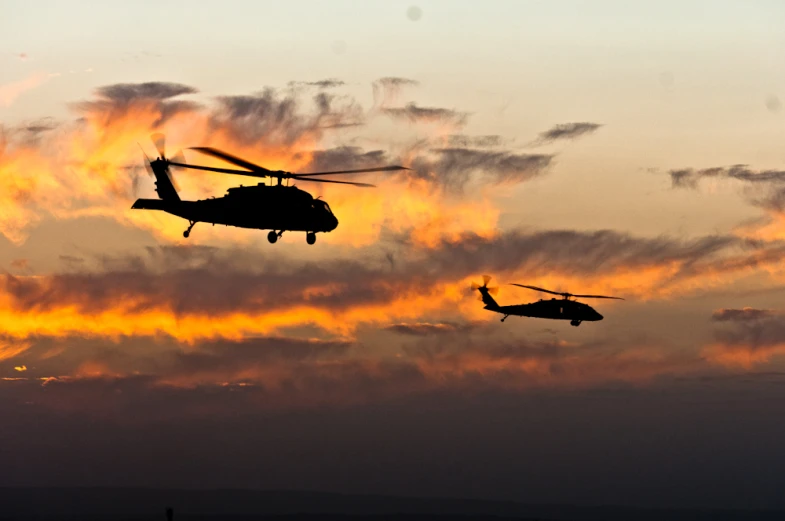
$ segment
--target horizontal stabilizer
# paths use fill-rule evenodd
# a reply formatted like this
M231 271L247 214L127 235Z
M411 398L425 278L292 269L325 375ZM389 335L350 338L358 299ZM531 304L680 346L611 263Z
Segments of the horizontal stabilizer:
M132 209L162 210L165 211L171 207L171 201L169 201L158 199L137 199L132 206Z

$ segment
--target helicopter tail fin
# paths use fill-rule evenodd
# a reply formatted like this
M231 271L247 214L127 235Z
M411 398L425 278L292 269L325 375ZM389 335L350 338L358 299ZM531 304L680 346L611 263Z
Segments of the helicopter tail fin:
M482 286L472 282L472 289L477 289L480 293L480 299L485 305L485 309L494 310L498 310L500 307L492 296L498 292L499 287L488 287L487 285L491 278L490 276L483 276L484 282Z
M155 182L156 190L160 199L167 201L179 201L180 199L175 186L169 173L168 165L162 161L155 161L150 164L156 180Z

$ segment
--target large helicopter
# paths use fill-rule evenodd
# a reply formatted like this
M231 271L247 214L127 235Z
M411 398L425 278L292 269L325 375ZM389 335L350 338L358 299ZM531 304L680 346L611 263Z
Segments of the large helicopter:
M485 305L486 309L503 314L502 322L511 315L527 317L563 320L570 320L570 324L577 327L584 321L598 321L604 318L589 305L570 299L575 298L595 298L624 300L624 298L599 295L579 295L563 292L557 292L533 286L512 283L511 285L551 294L562 296L562 299L540 300L532 303L524 304L501 306L491 297L498 292L499 287L487 287L491 277L486 275L483 278L483 286L472 282L472 289L478 290L481 294L480 299Z
M194 225L199 222L255 229L270 230L267 241L274 243L287 231L306 231L306 241L310 246L316 242L316 233L333 231L338 225L338 221L326 201L314 197L307 192L288 184L289 180L342 184L363 187L374 187L370 184L317 178L316 176L406 170L403 166L387 166L375 168L299 174L280 170L273 171L212 147L198 147L191 149L233 164L243 169L220 168L188 164L180 151L170 160L165 155L165 138L161 133L150 136L159 154L158 159L152 160L145 155L145 165L151 175L155 177L155 185L159 199L137 199L131 209L160 210L188 220L189 225L182 235L187 239ZM228 189L227 194L221 197L195 201L184 201L180 199L176 185L170 171L170 167L187 168L206 171L255 177L277 179L277 185L260 183L255 186L241 186Z

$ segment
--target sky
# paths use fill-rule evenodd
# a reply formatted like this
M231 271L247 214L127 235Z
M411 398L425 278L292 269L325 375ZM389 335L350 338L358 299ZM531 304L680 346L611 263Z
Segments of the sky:
M785 422L777 411L785 389L785 192L785 4L773 1L733 1L259 2L0 1L0 460L0 486L127 486L292 489L595 504L784 508ZM183 148L189 163L219 164L187 148L211 145L271 168L300 172L403 164L411 171L353 176L377 189L298 183L298 187L327 200L341 224L309 247L302 233L288 232L273 246L262 231L199 224L183 239L187 222L168 214L130 210L135 198L156 196L139 147L152 156L154 132L165 133L168 155ZM572 328L567 322L500 316L485 310L470 287L489 274L501 304L525 303L549 296L508 285L515 282L563 291L620 296L624 301L589 301L606 319ZM217 197L248 179L194 171L176 171L182 199Z

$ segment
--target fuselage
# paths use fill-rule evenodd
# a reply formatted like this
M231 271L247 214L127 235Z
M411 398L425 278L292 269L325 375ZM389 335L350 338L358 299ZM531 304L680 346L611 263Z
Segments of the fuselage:
M604 317L590 306L583 303L565 299L549 299L526 304L499 306L486 305L485 308L506 315L511 315L527 317L576 321L580 322L585 321L599 321Z
M279 186L268 186L262 184L255 186L231 188L224 197L193 201L150 199L139 199L133 205L132 209L160 210L188 220L193 223L201 222L256 229L290 231L319 232L329 232L337 228L338 222L326 202L313 198L310 194L295 187Z

